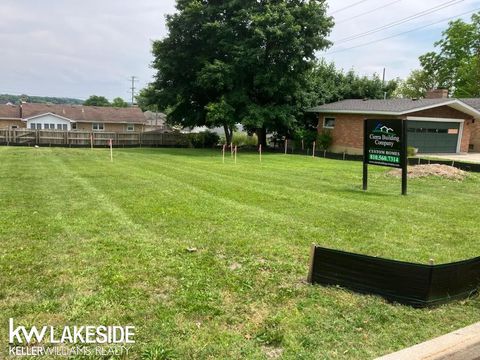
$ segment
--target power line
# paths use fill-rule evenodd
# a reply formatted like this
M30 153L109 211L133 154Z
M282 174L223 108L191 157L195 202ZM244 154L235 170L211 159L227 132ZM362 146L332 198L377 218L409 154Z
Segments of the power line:
M372 13L390 6L402 1L403 0L396 0L376 8L362 13L356 15L339 21L335 21L335 23L336 25L355 19Z
M362 0L360 1L359 1L350 5L344 7L334 11L331 13L329 14L332 15L336 13L341 12L348 9L370 0Z
M355 35L340 39L333 42L336 44L347 42L376 33L383 30L400 25L413 20L427 15L443 9L457 4L465 0L449 0L449 1L415 14L407 17L371 30Z
M416 28L386 37L372 41L361 44L347 48L331 51L324 54L327 55L335 53L342 52L361 47L369 45L396 37L413 32L447 21L478 11L480 11L480 7L475 9L447 18Z

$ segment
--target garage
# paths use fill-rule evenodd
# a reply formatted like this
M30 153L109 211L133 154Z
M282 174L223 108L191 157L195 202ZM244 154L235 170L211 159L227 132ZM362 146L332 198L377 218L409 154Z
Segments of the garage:
M422 121L413 121L409 120L407 125L408 131L408 145L417 148L419 153L456 153L458 148L459 139L461 127L461 122Z

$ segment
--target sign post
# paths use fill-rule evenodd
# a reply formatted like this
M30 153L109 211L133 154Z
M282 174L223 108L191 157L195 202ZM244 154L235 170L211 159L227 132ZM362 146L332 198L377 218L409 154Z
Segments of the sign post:
M375 165L384 166L402 169L402 195L407 195L407 141L406 120L384 120L366 119L364 122L364 150L363 173L363 189L365 192L368 188L368 165Z

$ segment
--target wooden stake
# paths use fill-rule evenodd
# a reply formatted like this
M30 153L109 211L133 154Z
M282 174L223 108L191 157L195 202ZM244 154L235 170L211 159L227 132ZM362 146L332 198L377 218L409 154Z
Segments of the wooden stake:
M234 150L235 154L235 164L237 164L237 153L238 149L236 144L235 148L235 152Z
M285 143L285 155L287 155L288 144L288 140L286 138Z
M231 156L233 157L234 148L233 147L233 143L232 141L230 145L231 151Z
M259 148L259 157L261 163L262 161L262 146L260 143Z
M313 144L313 148L312 157L315 158L315 151L316 147L316 143L314 140Z
M313 243L312 242L311 247L309 263L309 269L307 277L307 282L311 284L314 282L312 282L313 278L313 271L315 256L316 245Z
M225 162L225 158L226 144L224 144L222 150L222 160L224 164Z
M110 154L111 162L113 162L113 146L112 139L109 139L110 150Z
M94 147L93 142L93 133L90 134L91 149L92 151Z

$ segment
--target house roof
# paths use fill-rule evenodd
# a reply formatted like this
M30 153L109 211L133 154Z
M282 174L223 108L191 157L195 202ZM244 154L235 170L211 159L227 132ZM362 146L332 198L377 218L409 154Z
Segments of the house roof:
M21 118L20 113L20 106L16 105L5 104L1 104L0 107L0 119L19 119Z
M140 108L135 107L121 108L74 105L68 105L25 103L22 106L22 117L26 119L40 115L50 113L79 122L92 122L115 123L145 123L145 118Z
M460 100L463 101L463 102L480 111L480 98L465 98Z
M319 106L309 109L310 112L329 113L353 113L374 114L397 115L402 115L414 112L442 106L449 106L474 117L480 117L480 99L464 99L441 98L437 99L398 99L376 100L367 100L349 99Z

